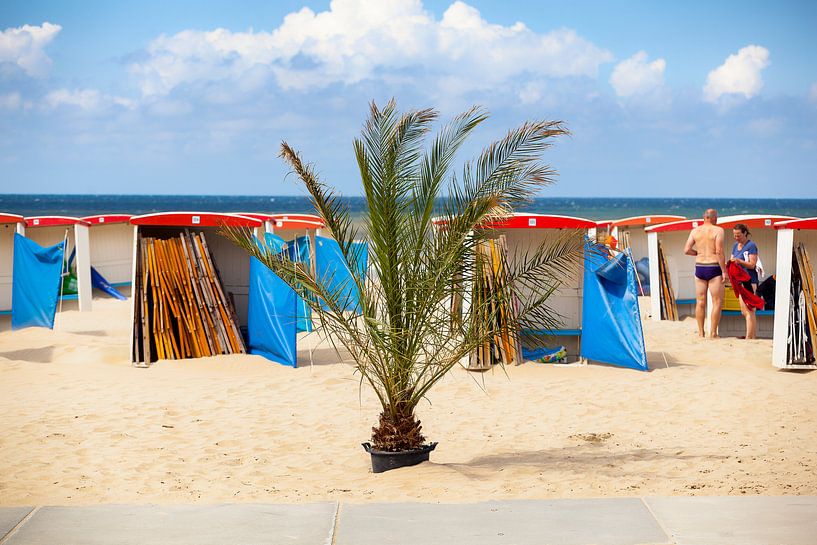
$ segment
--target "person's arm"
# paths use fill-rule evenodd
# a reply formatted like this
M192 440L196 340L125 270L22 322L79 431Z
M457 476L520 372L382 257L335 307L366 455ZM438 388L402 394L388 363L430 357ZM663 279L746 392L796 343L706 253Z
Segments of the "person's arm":
M715 237L715 254L719 264L721 267L724 277L728 279L728 275L723 249L724 244L723 239L724 235L722 230L719 230Z
M695 241L693 237L693 232L691 232L686 242L684 249L684 254L692 256L697 256L698 252L693 248Z

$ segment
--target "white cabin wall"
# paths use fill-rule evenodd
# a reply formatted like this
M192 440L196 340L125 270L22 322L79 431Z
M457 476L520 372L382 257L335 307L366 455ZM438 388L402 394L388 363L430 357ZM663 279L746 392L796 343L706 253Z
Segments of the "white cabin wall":
M250 258L246 252L225 238L217 234L218 228L202 228L215 266L218 269L227 298L231 294L240 327L248 324L248 298Z
M133 227L125 222L116 224L98 224L90 227L90 263L110 284L122 284L131 282L132 265Z
M67 260L75 246L74 225L62 225L56 226L35 227L29 226L26 231L26 238L31 240L44 247L52 246L63 241L66 231L68 232L68 243L65 256Z
M583 268L580 262L577 267L572 279L561 286L549 299L549 305L552 310L562 316L563 322L561 328L566 329L581 329L582 283ZM531 255L545 239L554 239L561 234L561 230L553 229L511 229L499 231L506 236L509 263L513 261L515 257L520 258L526 254Z
M666 260L671 279L672 286L676 299L695 299L694 273L695 258L684 254L684 247L690 231L659 232L659 238Z
M623 226L618 227L620 236L619 241L619 247L623 249L622 240L625 232L629 232L630 242L630 248L632 249L634 260L637 261L649 255L646 230L645 231L643 226Z
M16 224L10 223L0 224L0 311L6 311L11 309L12 299L13 257L13 251L14 235L16 231Z

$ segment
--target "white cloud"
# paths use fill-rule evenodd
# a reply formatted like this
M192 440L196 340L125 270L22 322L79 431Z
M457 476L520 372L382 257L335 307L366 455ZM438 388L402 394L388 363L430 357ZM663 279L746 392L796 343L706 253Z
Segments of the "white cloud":
M53 109L62 106L72 106L87 111L92 111L113 106L117 106L129 109L133 108L135 105L133 101L127 98L105 95L94 89L80 89L76 90L58 89L48 93L44 98L44 104L48 107Z
M60 31L62 26L45 22L40 26L25 25L15 28L9 28L0 32L0 63L9 63L16 64L30 76L35 77L42 77L46 75L51 64L51 59L45 54L44 49Z
M0 95L0 109L16 110L20 107L21 103L21 98L19 93L16 92L12 93Z
M426 87L431 79L435 85L449 85L461 92L476 89L488 89L516 78L584 76L595 77L600 64L612 61L611 54L566 28L543 34L534 32L521 23L505 26L486 22L476 9L460 1L452 3L439 21L425 10L420 0L333 0L328 11L316 13L307 7L287 15L280 26L270 32L232 32L223 28L210 31L188 30L154 39L147 48L147 59L131 65L130 71L137 76L143 95L165 95L180 86L219 83L243 85L245 90L261 87L271 79L283 89L319 88L338 83L353 84L368 79L409 82L414 85Z
M814 102L817 102L817 82L816 82L811 85L808 96L810 101Z
M665 60L660 58L647 63L647 54L644 50L639 52L615 66L610 78L610 82L618 96L627 97L648 92L663 85L664 81Z
M740 49L737 53L729 56L723 64L710 72L703 90L705 99L710 102L716 102L722 95L733 94L743 95L747 99L753 97L759 92L763 85L761 73L770 63L768 49L755 45L750 45Z

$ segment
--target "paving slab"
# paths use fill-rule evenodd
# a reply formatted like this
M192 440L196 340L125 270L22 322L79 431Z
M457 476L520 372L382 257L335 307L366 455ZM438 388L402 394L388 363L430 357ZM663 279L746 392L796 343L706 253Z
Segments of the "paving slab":
M331 543L337 503L319 504L285 505L240 504L206 506L189 505L171 506L148 506L114 505L79 507L42 507L3 545L152 545L245 545L322 545Z
M556 544L563 545L622 545L665 544L670 542L642 501L636 498L617 499L501 501L469 504L438 504L416 503L381 504L343 504L340 511L335 545L382 545L413 544L432 545L458 543L473 545L491 544L538 545Z
M32 511L33 507L2 507L0 510L0 539L7 535L9 531L10 531Z
M763 496L737 497L669 497L645 498L645 502L672 539L679 545L814 545L817 541L817 496L805 496L767 497Z

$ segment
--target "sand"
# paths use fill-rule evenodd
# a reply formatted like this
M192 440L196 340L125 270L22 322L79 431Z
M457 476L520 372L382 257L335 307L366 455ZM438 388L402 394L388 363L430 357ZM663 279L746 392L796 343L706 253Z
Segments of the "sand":
M371 473L369 457L361 447L379 410L372 393L359 387L359 377L313 334L300 343L301 369L286 368L252 355L160 362L145 370L129 366L129 303L95 298L93 313L64 310L55 331L36 328L10 332L7 316L0 320L0 505L132 503L313 502L320 500L462 502L502 499L671 495L817 495L817 372L784 372L771 367L771 340L697 340L693 321L644 323L651 373L602 366L556 367L532 363L478 375L456 368L440 383L419 411L428 439L440 442L429 463L380 474ZM316 349L310 366L309 347Z

